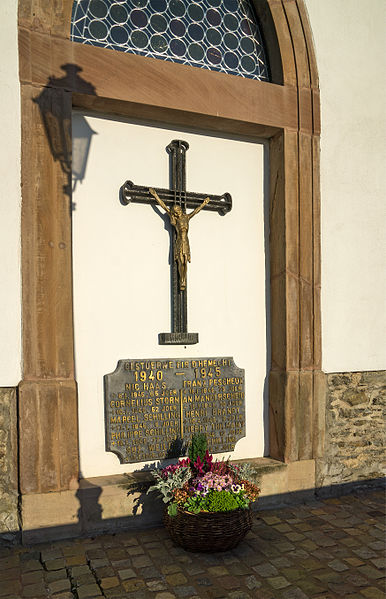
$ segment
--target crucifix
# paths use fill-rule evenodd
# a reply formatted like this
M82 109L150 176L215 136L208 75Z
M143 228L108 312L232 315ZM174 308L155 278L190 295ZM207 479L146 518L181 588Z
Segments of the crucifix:
M180 140L173 140L166 149L170 156L171 189L154 188L136 185L131 181L126 181L121 189L121 203L125 205L134 202L149 204L159 204L168 215L173 228L172 241L172 266L171 270L172 310L172 331L168 333L159 333L159 345L185 345L198 343L198 333L189 333L187 329L187 264L190 260L190 249L188 236L189 222L193 216L202 210L214 211L224 215L232 209L232 197L227 193L220 196L189 192L186 191L186 152L190 146L187 142ZM186 213L187 208L194 211Z

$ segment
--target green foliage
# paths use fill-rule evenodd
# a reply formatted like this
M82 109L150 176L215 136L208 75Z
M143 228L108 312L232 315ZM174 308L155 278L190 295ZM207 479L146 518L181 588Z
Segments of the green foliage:
M208 511L215 512L221 512L232 511L240 507L240 503L237 499L237 496L227 491L219 491L215 492L209 493L208 502Z
M230 464L232 470L240 479L252 482L256 482L256 477L257 473L256 468L249 463L245 462L237 465L237 469L234 465Z
M250 502L243 492L235 493L224 490L220 491L212 490L205 495L198 495L187 498L183 505L185 510L192 513L198 513L203 511L208 512L224 512L247 508Z
M168 509L167 507L168 515L172 517L173 517L177 515L178 508L177 504L173 502L174 503L169 504Z
M198 455L202 461L204 460L206 449L207 451L207 439L205 433L194 433L191 442L189 446L188 455L192 463L196 462Z
M184 508L188 511L192 513L198 513L202 511L208 511L206 507L207 500L206 496L201 495L197 495L197 496L188 497L188 498L184 504Z
M170 502L173 498L173 491L176 489L182 489L183 485L188 482L191 476L190 468L185 467L181 467L174 472L169 474L165 480L156 470L151 473L156 481L156 483L149 488L147 492L148 493L152 491L158 491L162 495L164 503Z

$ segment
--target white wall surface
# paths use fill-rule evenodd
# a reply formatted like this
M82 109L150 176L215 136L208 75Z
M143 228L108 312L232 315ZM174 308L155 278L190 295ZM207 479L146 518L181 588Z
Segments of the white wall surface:
M315 43L320 80L322 129L321 142L322 265L322 317L323 369L328 372L385 369L386 365L386 189L385 181L386 97L386 48L385 39L386 3L382 0L306 0Z
M234 457L262 456L264 451L263 400L266 372L266 331L263 176L263 145L133 124L112 119L87 116L87 121L94 132L84 181L77 184L73 199L75 203L73 216L75 349L76 371L79 393L80 454L82 475L87 477L125 472L140 468L141 464L121 465L115 454L104 451L103 376L114 371L118 360L132 358L233 356L237 366L246 370L246 410L247 438L238 441ZM158 346L158 332L170 332L170 311L169 234L160 215L149 205L130 204L122 207L118 195L119 187L129 178L139 185L169 187L168 172L169 158L164 148L175 138L187 140L191 147L187 153L187 190L218 194L230 192L233 198L233 210L223 217L213 212L202 212L192 219L189 233L192 261L188 269L188 331L200 333L200 344L188 346ZM74 114L73 125L74 135L81 126L81 115Z
M18 74L17 17L17 0L1 0L0 63L0 125L1 133L0 156L0 323L0 387L17 385L21 377L21 298L20 275L20 207L21 203L20 180L20 100Z

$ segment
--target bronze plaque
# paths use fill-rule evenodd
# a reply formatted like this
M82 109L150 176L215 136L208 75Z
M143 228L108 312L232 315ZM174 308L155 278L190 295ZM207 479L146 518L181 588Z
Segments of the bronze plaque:
M237 441L245 436L245 387L244 370L237 367L232 357L205 358L120 360L115 371L104 376L106 450L116 453L122 463L131 463L176 457L184 454L193 434L201 432L206 434L210 453L220 453L233 451Z

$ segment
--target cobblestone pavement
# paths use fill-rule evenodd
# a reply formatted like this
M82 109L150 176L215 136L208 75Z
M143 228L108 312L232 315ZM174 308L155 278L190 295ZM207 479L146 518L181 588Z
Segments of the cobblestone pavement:
M235 550L212 554L189 553L173 545L164 528L151 529L137 533L130 532L23 547L0 548L0 597L8 599L32 598L77 599L105 598L166 599L180 598L199 599L229 598L234 599L302 599L313 598L382 599L386 597L384 583L384 491L375 490L279 509L261 511L256 514L253 529Z

